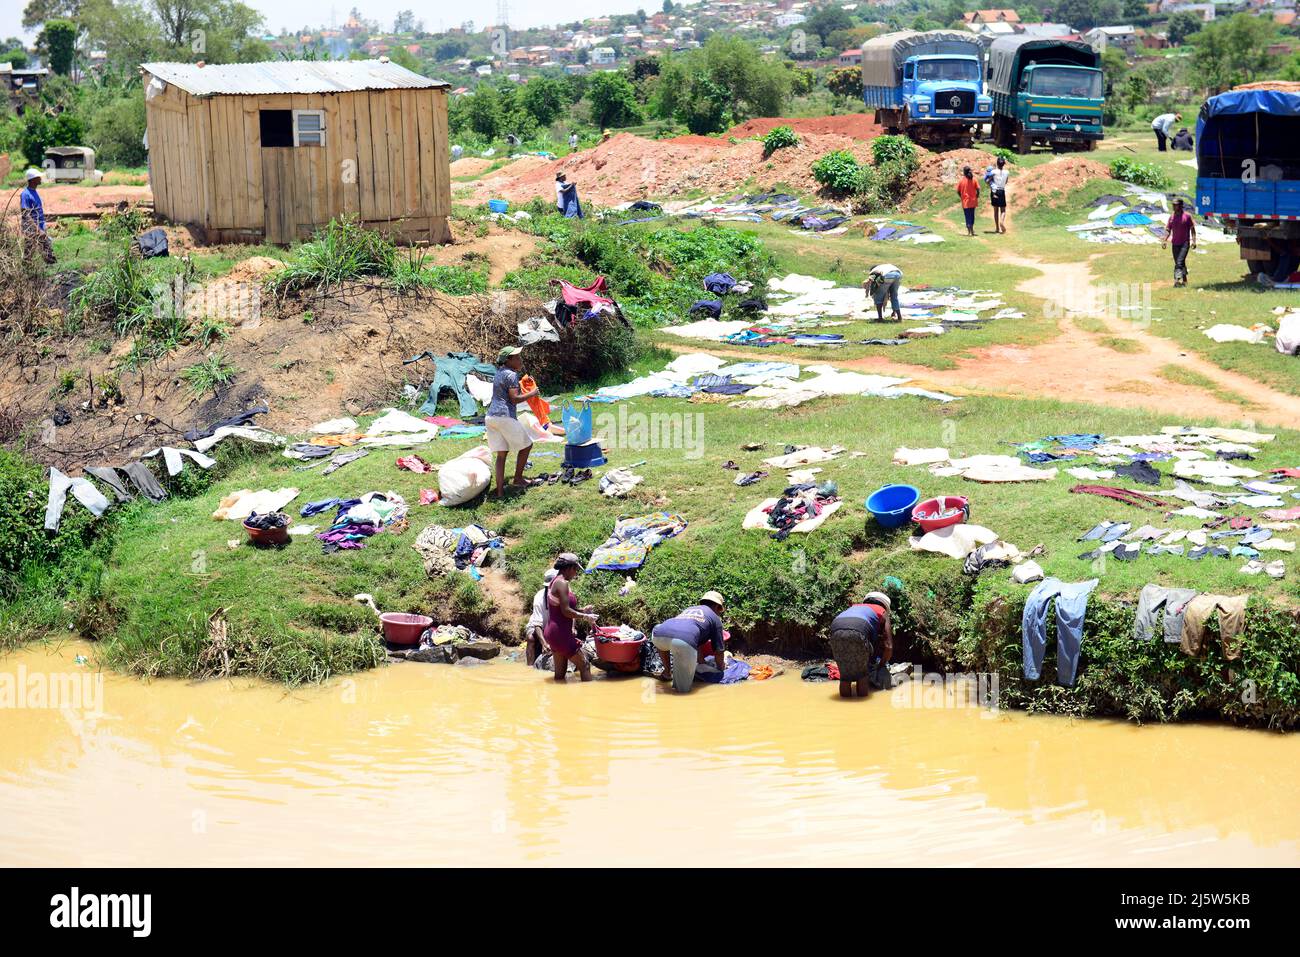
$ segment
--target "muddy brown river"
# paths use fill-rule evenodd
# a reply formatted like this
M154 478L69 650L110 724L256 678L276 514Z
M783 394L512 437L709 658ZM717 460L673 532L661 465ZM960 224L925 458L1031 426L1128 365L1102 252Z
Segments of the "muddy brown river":
M649 678L608 679L557 686L540 673L506 660L473 667L403 664L296 692L247 682L144 681L108 674L97 680L90 646L67 642L27 648L0 660L0 865L767 864L1096 864L1119 865L1224 864L1293 865L1300 862L1300 737L1214 726L1136 726L1118 721L1073 720L945 706L917 707L916 695L878 693L866 701L840 701L834 684L807 684L795 674L675 696Z

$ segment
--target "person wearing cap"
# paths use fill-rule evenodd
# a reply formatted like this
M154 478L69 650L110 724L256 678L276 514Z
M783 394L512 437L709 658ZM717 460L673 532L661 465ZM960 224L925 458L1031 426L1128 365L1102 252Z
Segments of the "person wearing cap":
M872 591L865 596L862 602L852 605L833 620L830 629L829 642L840 676L839 695L844 698L853 697L855 683L858 697L867 697L869 693L868 674L877 660L888 664L892 657L891 599L882 592Z
M1167 141L1172 135L1171 131L1175 124L1182 121L1182 116L1179 112L1161 114L1153 119L1151 126L1156 138L1158 151L1164 152L1167 148Z
M33 167L25 171L26 186L20 193L20 230L24 239L29 245L29 253L39 251L47 263L53 263L55 259L51 242L46 231L46 224L42 200L38 192L42 176L41 172Z
M721 615L725 602L717 591L709 590L702 595L698 604L685 609L676 616L658 625L652 630L651 639L659 653L664 666L664 675L671 675L673 689L681 694L689 692L694 681L700 647L706 642L712 642L716 664L720 670L725 669L724 642L724 630Z
M558 211L563 213L565 206L565 198L564 194L566 183L566 174L562 172L558 172L555 178L556 206Z
M1162 249L1171 243L1173 247L1174 273L1174 286L1185 286L1188 278L1186 261L1189 249L1196 249L1196 234L1194 218L1184 210L1184 200L1180 197L1173 200L1173 211L1166 225L1166 236L1162 244Z
M521 390L519 372L522 368L522 349L517 346L504 346L498 354L498 367L493 380L492 398L486 413L485 422L487 444L495 459L496 497L504 496L506 459L511 452L517 453L513 487L523 487L527 484L523 476L533 441L527 430L517 419L517 404L539 394L539 389Z
M526 625L525 636L525 646L526 664L532 666L543 651L544 643L544 631L549 618L547 599L548 588L559 573L554 567L546 571L543 578L543 587L536 592L533 598L531 614Z
M581 572L581 563L576 554L566 552L558 556L554 564L556 575L546 587L547 603L547 620L543 632L545 641L553 656L555 681L566 681L569 662L574 664L583 682L592 680L590 665L582 651L582 646L575 632L575 623L579 618L594 619L591 605L580 609L569 584Z

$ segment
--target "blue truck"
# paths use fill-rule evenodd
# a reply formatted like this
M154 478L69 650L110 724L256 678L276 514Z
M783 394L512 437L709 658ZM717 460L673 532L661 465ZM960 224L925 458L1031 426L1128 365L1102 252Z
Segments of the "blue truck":
M876 121L890 134L903 133L920 143L970 146L973 129L992 118L992 104L984 89L983 47L973 35L952 31L938 30L925 32L903 31L885 34L866 41L862 47L863 98L866 107L874 109Z
M1062 39L1007 36L993 40L988 53L988 85L993 104L992 138L995 144L1026 155L1035 144L1046 144L1054 150L1094 150L1103 136L1104 81L1098 52L1087 43Z
M1300 262L1300 128L1300 93L1279 89L1238 89L1209 98L1200 109L1196 129L1197 186L1196 194L1197 213L1215 218L1236 241L1251 274L1264 277L1262 281L1285 282Z

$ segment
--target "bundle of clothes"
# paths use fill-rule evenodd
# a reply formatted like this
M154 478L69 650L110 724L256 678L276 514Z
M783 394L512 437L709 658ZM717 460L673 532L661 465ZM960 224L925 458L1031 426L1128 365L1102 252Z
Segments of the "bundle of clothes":
M393 491L383 492L369 492L359 498L342 500L336 498L309 503L302 508L301 514L305 517L334 508L335 516L330 528L316 536L322 543L322 553L329 554L342 550L355 550L365 547L366 540L376 534L386 531L399 534L406 529L407 504L401 495Z
M612 534L603 544L594 550L585 571L626 571L639 568L643 565L651 550L663 542L678 535L687 527L687 523L680 515L664 512L655 512L640 516L620 519L616 523Z

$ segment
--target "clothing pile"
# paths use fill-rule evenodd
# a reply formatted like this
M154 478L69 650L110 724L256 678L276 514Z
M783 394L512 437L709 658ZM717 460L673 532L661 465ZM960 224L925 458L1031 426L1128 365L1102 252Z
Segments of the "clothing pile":
M428 358L434 365L434 373L429 385L427 400L420 408L421 414L430 415L436 414L438 398L443 391L449 391L458 399L461 418L477 415L479 402L471 392L466 378L478 373L490 382L497 368L467 352L457 352L438 355L430 351L425 351L403 361L403 365L412 364ZM373 424L368 434L375 435Z
M768 531L775 540L783 540L793 533L808 533L817 529L842 506L835 483L827 482L819 486L812 483L802 483L788 486L779 497L766 499L749 511L742 522L743 529Z
M1146 523L1135 529L1130 522L1102 521L1079 537L1080 542L1097 543L1095 547L1079 556L1083 560L1094 560L1105 554L1122 561L1132 561L1140 555L1184 557L1196 561L1206 558L1244 558L1248 563L1239 570L1247 575L1265 573L1274 578L1285 577L1285 566L1281 559L1266 563L1260 560L1261 552L1295 553L1296 541L1275 537L1275 531L1294 529L1294 523L1256 523L1249 516L1240 516L1229 521L1221 517L1206 523L1206 528L1191 530L1156 527ZM1225 523L1228 527L1214 530Z
M677 210L673 215L687 218L720 221L761 222L765 219L793 224L797 227L795 232L812 232L835 236L846 231L844 225L850 218L849 211L833 206L805 206L795 196L788 194L770 193L766 194L739 195L723 200L712 199ZM654 217L628 221L641 222Z
M307 504L313 514L335 508L335 517L329 529L315 536L322 542L322 553L329 554L342 550L362 549L367 539L380 532L400 533L406 529L407 503L397 492L389 491L385 493L369 492L358 498L342 500L336 499Z
M617 520L612 535L600 546L594 550L587 564L586 571L627 571L639 568L643 565L651 550L663 542L678 535L687 527L687 523L680 515L663 512L653 512L645 515Z

